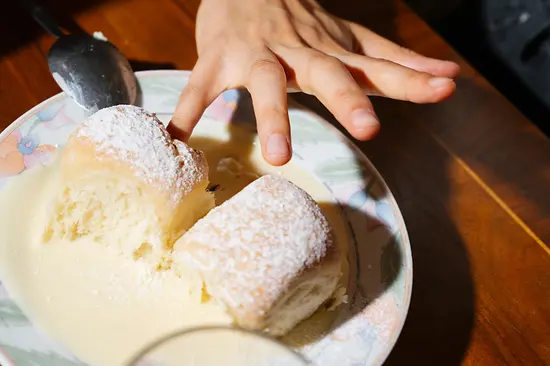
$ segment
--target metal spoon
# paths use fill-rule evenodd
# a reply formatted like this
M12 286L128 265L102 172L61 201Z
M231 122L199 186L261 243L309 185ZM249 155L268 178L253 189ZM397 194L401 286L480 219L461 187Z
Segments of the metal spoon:
M137 82L132 69L128 61L120 51L111 43L104 39L93 37L87 34L65 34L50 15L39 5L32 0L24 0L25 5L35 20L47 31L58 39L51 47L47 57L50 70L57 84L78 104L85 109L94 112L100 109L120 104L135 104L137 97Z

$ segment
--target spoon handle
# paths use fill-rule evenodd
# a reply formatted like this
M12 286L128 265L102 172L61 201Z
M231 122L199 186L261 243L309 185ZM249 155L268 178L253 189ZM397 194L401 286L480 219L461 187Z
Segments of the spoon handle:
M51 14L47 12L45 8L41 5L37 3L33 0L23 0L22 3L24 7L28 10L31 15L39 25L52 35L57 38L58 38L64 35L64 33L59 26Z

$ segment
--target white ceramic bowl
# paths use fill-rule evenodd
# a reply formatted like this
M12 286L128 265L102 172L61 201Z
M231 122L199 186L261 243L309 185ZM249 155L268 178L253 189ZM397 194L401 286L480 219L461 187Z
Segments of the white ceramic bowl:
M351 272L349 291L350 297L349 306L338 326L323 338L298 350L316 365L338 366L381 365L392 349L401 331L407 314L412 289L412 259L407 232L397 204L380 176L364 155L332 125L299 106L291 106L289 113L292 127L294 162L310 172L329 189L348 221L353 240L350 256ZM86 117L84 112L63 94L58 94L28 111L0 134L0 189L15 174L39 164L47 164L48 157L56 148L65 144L70 133ZM63 365L84 365L65 348L36 329L23 313L0 283L0 364L5 366L24 365L58 366ZM167 122L191 73L183 71L149 71L137 73L142 93L142 106ZM208 109L205 114L221 123L230 123L237 105L248 106L237 91L231 90L222 94ZM251 108L239 109L239 122L254 125ZM5 159L10 154L17 159Z

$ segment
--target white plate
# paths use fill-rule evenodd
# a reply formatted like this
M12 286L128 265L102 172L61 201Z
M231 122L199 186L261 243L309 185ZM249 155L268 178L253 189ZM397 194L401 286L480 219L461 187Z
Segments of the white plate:
M289 111L292 128L293 149L296 163L311 173L327 187L341 207L350 228L353 240L351 254L350 307L346 320L329 334L301 351L316 364L334 366L381 365L392 349L404 324L411 296L412 280L412 260L408 236L397 204L380 176L364 155L329 123L298 106L292 106ZM46 164L50 155L56 148L65 144L68 136L86 117L85 113L62 93L49 99L27 112L0 134L0 189L13 176L35 165ZM0 364L7 366L18 365L63 366L84 365L62 346L38 331L22 312L0 283ZM148 71L137 73L142 93L142 106L166 120L173 111L182 88L186 85L190 73L183 71ZM231 90L221 95L208 109L205 114L221 123L229 123L237 113L239 123L254 124L251 108L240 108L248 105L237 91Z

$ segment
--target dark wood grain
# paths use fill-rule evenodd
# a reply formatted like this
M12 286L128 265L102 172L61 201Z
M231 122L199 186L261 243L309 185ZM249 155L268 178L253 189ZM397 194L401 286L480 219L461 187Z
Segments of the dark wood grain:
M419 106L409 105L412 113L420 118L449 148L469 165L506 203L545 243L550 242L550 141L532 123L527 123L521 113L509 103L490 85L456 54L417 17L406 17L402 15L396 18L399 31L397 38L399 42L405 45L418 45L417 50L437 57L451 59L461 63L463 76L458 83L459 92L447 103L427 106Z
M327 1L323 4L339 15L364 24L407 47L428 55L458 61L463 70L456 95L445 103L421 106L380 99L373 100L384 127L374 141L359 144L383 175L398 201L403 212L411 238L414 264L414 288L409 316L397 345L387 361L387 365L550 365L550 257L545 243L550 241L550 143L545 137L458 55L400 1ZM89 32L101 30L131 59L143 68L168 67L190 69L196 60L193 30L198 0L142 0L77 2L66 0L51 0L57 14L70 13L80 27ZM14 10L19 18L0 22L0 32L15 26L19 32L17 41L0 39L0 129L4 128L26 110L58 91L44 63L44 55L52 40L37 29L29 18ZM327 117L332 118L315 100L301 95L300 100Z

